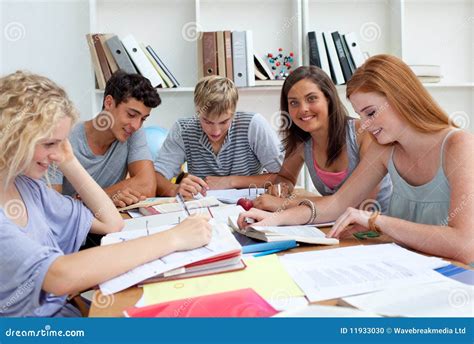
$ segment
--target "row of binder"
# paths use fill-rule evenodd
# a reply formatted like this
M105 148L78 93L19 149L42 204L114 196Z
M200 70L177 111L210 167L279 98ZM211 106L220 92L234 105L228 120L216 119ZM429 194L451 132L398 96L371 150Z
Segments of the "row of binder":
M338 31L330 32L312 31L308 32L309 52L309 57L310 65L314 65L321 68L330 76L336 85L342 85L349 81L355 70L364 63L365 59L360 47L357 36L354 32L341 35Z
M124 39L120 40L117 35L111 34L87 34L86 37L90 50L96 81L97 88L101 89L105 89L105 84L114 72L120 69L128 73L139 73L148 79L151 83L153 87L160 87L165 88L178 87L179 83L174 76L155 51L150 45L139 44L133 35L128 35Z

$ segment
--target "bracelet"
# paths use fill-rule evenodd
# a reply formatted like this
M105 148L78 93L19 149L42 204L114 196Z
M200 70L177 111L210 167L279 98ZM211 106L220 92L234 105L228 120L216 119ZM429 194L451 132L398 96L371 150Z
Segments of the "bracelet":
M313 202L308 199L304 199L297 205L299 206L303 205L309 207L311 210L311 215L309 219L305 224L309 224L313 223L317 216L316 208Z
M380 211L374 211L370 217L368 221L369 230L372 231L374 231L378 233L381 233L381 229L380 228L375 222L380 213Z

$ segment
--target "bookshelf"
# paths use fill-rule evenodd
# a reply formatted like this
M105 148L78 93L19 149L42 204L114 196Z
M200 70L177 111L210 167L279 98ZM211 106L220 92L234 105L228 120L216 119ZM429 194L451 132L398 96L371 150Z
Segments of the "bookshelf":
M177 118L194 114L193 88L197 80L197 54L196 31L239 30L253 30L255 52L263 55L283 47L285 52L293 51L295 55L295 67L308 63L307 32L314 30L348 32L356 32L363 51L373 55L380 53L389 53L400 57L409 64L441 64L443 77L441 83L426 83L426 88L449 114L460 117L468 130L474 131L474 67L473 63L474 37L474 1L470 0L256 0L140 0L136 1L116 0L89 0L90 12L90 32L117 33L121 39L130 32L140 41L151 45L163 59L183 87L175 89L159 89L163 102L153 113L146 125L160 125L168 129ZM280 86L241 88L238 110L256 111L262 113L276 130ZM99 111L102 101L102 91L93 91L92 115ZM345 86L337 86L338 90L351 115L356 116L345 97Z

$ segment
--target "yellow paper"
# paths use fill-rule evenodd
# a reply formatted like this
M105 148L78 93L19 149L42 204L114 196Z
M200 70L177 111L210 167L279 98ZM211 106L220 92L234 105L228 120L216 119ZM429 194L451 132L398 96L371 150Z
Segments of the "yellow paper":
M218 274L172 281L162 282L144 285L144 296L146 305L200 296L246 288L252 288L260 295L268 300L278 300L291 297L304 296L304 294L288 274L275 254L259 258L251 259L245 261L247 268L241 271Z

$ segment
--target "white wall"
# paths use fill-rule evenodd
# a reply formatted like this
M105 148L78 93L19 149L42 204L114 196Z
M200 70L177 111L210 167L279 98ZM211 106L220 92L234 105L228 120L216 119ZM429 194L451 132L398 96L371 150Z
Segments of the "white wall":
M89 2L84 0L40 1L22 1L0 0L0 27L1 31L0 50L0 74L4 75L22 69L47 76L65 88L79 110L82 118L89 118L92 106L93 78L88 47L84 35L89 32Z

